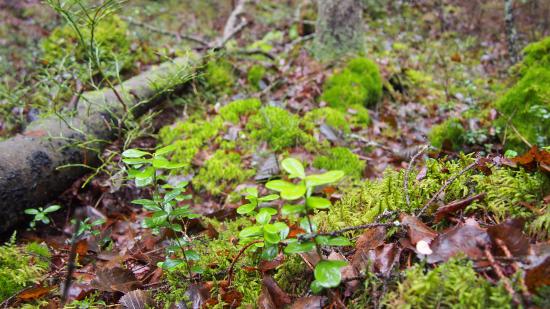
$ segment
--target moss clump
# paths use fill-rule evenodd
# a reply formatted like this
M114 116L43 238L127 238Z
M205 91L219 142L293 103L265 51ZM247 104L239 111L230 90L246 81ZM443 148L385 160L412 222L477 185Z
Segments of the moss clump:
M465 141L465 131L458 118L450 118L440 124L436 125L432 127L428 135L428 138L430 142L434 147L441 148L448 143L451 144L453 149L457 150L462 146Z
M365 167L365 162L359 159L359 157L347 148L343 147L336 147L328 150L326 155L318 156L314 159L313 164L314 167L327 170L340 170L345 171L346 175L350 176L354 178L361 178L363 174Z
M299 255L292 255L287 257L282 265L277 270L273 277L281 288L286 292L293 295L301 295L306 292L309 288L308 276L312 278L312 274L307 265ZM300 278L300 280L296 280L296 278Z
M98 49L102 68L105 77L116 77L118 72L117 69L127 69L131 67L136 57L137 53L131 50L131 42L127 35L128 25L116 15L109 15L98 22L94 30L94 47ZM44 62L50 64L54 64L62 62L66 66L72 62L81 63L85 63L89 61L91 47L90 42L92 33L90 27L84 26L78 29L82 36L80 37L77 31L68 23L53 30L51 34L41 42L41 46L43 53L42 57ZM88 68L82 67L83 72ZM69 59L68 63L65 59Z
M351 130L349 124L348 119L347 121L345 115L342 111L327 107L315 109L305 114L303 121L304 125L308 130L312 130L314 125L317 124L319 125L323 123L345 133L350 133Z
M506 142L505 146L509 149L521 150L526 148L523 139L526 139L529 143L544 146L550 144L550 108L550 67L533 67L528 69L522 78L496 102L496 107L502 115L496 123L503 128L503 132ZM511 124L515 129L511 128Z
M221 149L215 152L213 156L206 161L204 165L199 171L192 181L194 188L203 189L214 195L224 192L226 188L231 187L231 188L243 182L248 178L254 175L255 171L245 169L241 164L241 157L239 154L232 152L227 153Z
M249 70L247 76L248 83L255 89L258 90L260 89L260 82L264 77L266 71L264 67L260 65L253 65Z
M329 104L329 106L340 109L346 109L351 106L356 105L374 106L379 101L382 95L382 79L377 65L369 59L363 58L357 58L350 61L346 67L340 72L335 74L326 81L324 85L324 90L321 99Z
M237 100L224 106L219 110L219 114L223 120L228 121L235 124L239 122L241 116L248 115L252 114L257 112L261 105L261 100L254 98L249 99Z
M523 51L524 57L522 62L520 65L520 70L524 75L530 68L537 67L543 67L550 68L550 37L547 37L539 41L532 43L525 47Z
M421 265L416 265L405 271L405 279L398 285L397 290L387 293L383 300L389 308L434 308L438 307L447 308L511 308L511 297L502 286L493 286L486 280L477 275L470 262L458 260L450 260L425 273Z
M17 292L35 282L39 281L41 276L46 272L49 266L49 259L50 255L48 249L41 245L35 243L31 243L22 248L15 245L15 234L8 243L0 246L0 303Z
M282 108L269 106L271 107L263 107L256 115L251 116L247 125L247 129L251 132L251 138L258 140L266 141L274 151L279 151L289 147L295 146L299 143L304 142L310 138L300 127L300 120L298 116L293 114Z
M205 67L204 76L207 87L212 90L219 93L228 93L231 89L235 83L235 78L232 65L227 61L221 59L217 59L208 62Z

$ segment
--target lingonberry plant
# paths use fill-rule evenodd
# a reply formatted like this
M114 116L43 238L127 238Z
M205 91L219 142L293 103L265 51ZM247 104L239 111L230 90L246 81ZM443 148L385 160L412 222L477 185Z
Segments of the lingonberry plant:
M32 215L33 217L32 221L30 223L30 228L33 229L36 227L36 223L38 222L42 222L44 224L49 224L50 222L49 214L54 212L60 209L62 207L59 205L51 205L44 209L44 208L40 207L36 209L34 208L25 209L25 213L29 215Z
M143 225L158 235L163 229L171 231L176 237L172 238L172 243L168 248L166 260L157 265L167 270L172 270L183 263L186 267L191 278L193 273L199 273L203 271L192 263L201 258L193 248L193 239L188 236L186 229L186 223L191 219L199 217L199 215L192 213L188 205L178 205L183 201L191 199L191 195L185 193L188 182L183 182L173 185L167 183L166 175L163 171L181 168L181 164L171 162L164 156L175 150L175 146L171 145L158 149L152 153L136 149L128 149L122 153L123 161L129 168L127 172L128 178L134 180L136 187L152 186L153 190L152 197L134 200L132 203L140 205L145 209L151 212L151 216L145 219ZM172 258L177 251L181 252L182 259Z
M275 258L279 252L279 248L284 247L284 254L293 254L314 251L318 254L320 260L315 267L314 274L315 279L311 285L312 292L318 293L324 288L332 288L338 286L341 281L340 268L346 266L347 262L336 260L329 260L323 257L321 246L344 246L351 245L348 239L344 237L333 237L318 235L316 226L310 217L315 211L331 208L331 201L325 198L313 195L316 187L337 182L345 175L343 171L331 171L321 174L306 175L305 170L301 162L293 158L287 158L280 163L282 167L288 174L289 180L297 179L297 181L273 180L266 183L265 187L279 193L259 197L257 188L247 188L245 198L250 202L239 207L236 211L240 214L254 215L256 224L240 231L239 236L243 243L258 242L254 245L261 249L261 258L269 260ZM280 198L286 202L280 212L279 220L272 218L279 213L274 207L264 207L263 203L273 201ZM296 238L287 238L291 228L284 222L298 222L300 227L304 232L298 234Z

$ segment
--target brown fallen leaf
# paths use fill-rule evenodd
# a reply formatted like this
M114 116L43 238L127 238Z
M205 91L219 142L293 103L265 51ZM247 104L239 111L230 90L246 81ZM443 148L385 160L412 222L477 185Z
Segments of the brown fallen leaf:
M241 293L235 289L227 289L229 290L224 290L221 294L221 298L225 303L229 305L229 308L238 308L241 304L243 297L242 293Z
M298 299L294 302L290 308L293 309L321 309L327 304L328 300L329 299L325 296L305 296L307 297L302 297Z
M36 300L41 298L48 294L50 292L51 288L48 287L36 286L35 287L31 287L23 290L17 296L17 298L21 300L26 301Z
M485 229L481 228L475 219L469 217L464 224L460 223L446 231L442 233L433 240L430 245L433 254L427 256L427 263L434 263L443 262L460 253L463 253L470 258L475 260L482 259L484 255L482 248L490 243L490 239Z
M373 271L385 277L389 275L395 264L399 260L401 249L394 243L382 245L368 252L368 258L372 264Z
M543 150L539 150L535 144L530 150L523 154L519 156L510 159L512 162L527 169L533 170L538 167L541 170L548 172L550 172L550 152Z
M261 309L277 309L277 308L266 286L263 286L260 294L258 300L258 308Z
M456 212L461 210L465 208L473 202L479 200L483 199L487 194L483 192L466 198L461 200L454 201L448 204L438 208L435 214L435 222L438 222L448 215Z
M428 242L432 240L438 235L435 231L430 228L419 219L417 217L409 215L401 215L401 223L408 228L408 232L409 238L412 244L412 245L416 245L420 240L424 240Z
M276 308L283 308L291 303L291 299L289 295L285 291L281 289L277 282L270 276L264 274L262 281L263 286L267 291L271 297L273 303Z
M279 266L284 262L284 256L281 252L276 258L270 261L264 260L260 261L258 269L262 272L266 272L275 269Z
M545 256L544 258L540 258L535 265L531 267L525 271L524 280L526 285L531 292L535 292L539 287L546 285L550 285L550 256Z
M120 298L119 302L124 308L129 309L143 309L153 307L154 303L152 298L150 297L148 293L142 290L136 290L129 292L124 295Z
M487 230L492 242L492 247L496 256L505 256L505 254L498 244L497 239L501 240L503 244L507 247L511 254L516 257L521 256L526 256L529 252L530 242L526 235L523 232L524 220L520 219L509 219L499 224L489 227Z
M137 280L134 273L132 271L118 267L108 269L101 269L96 272L96 278L92 282L92 286L102 291L110 292L114 292L116 291L126 293L141 287L141 282Z

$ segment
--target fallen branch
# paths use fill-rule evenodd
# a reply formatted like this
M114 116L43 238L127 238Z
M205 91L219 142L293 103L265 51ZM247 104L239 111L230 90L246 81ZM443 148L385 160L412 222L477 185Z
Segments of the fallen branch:
M451 185L455 180L473 168L478 164L477 159L476 161L470 164L463 169L457 174L448 179L444 184L428 202L427 202L416 216L417 217L421 216L430 205L438 198L441 193L445 191L447 187Z

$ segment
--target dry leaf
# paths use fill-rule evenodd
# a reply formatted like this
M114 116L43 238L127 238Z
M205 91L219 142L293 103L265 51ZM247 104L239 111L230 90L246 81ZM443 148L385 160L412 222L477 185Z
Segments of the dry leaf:
M126 293L141 287L141 282L137 280L134 273L132 271L118 267L108 269L101 269L96 272L96 278L92 282L92 286L102 291L111 292L117 291Z
M129 309L144 309L153 306L153 302L152 298L148 294L148 293L142 290L135 290L125 294L125 295L121 297L119 302L124 308Z

